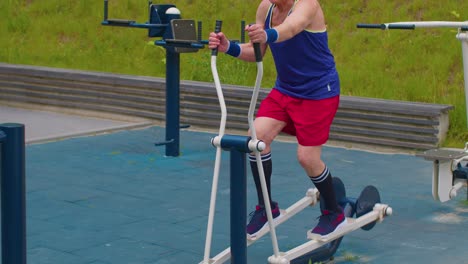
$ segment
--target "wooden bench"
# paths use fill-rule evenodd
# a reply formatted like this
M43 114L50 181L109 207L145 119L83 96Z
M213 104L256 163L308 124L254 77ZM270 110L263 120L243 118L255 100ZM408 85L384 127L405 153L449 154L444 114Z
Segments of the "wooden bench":
M144 118L163 123L165 118L165 78L159 78L62 69L0 63L0 101L5 104L21 104L30 107L53 107L61 109L84 110L86 114L99 115L110 113L123 116ZM453 107L449 105L420 103L347 96L342 96L339 109L331 128L330 143L352 147L401 149L411 151L437 148L444 139L449 125L448 113ZM182 124L190 124L194 129L217 131L219 127L220 110L215 88L213 83L189 81L180 81L180 119ZM238 132L247 130L247 113L253 88L222 84L228 110L227 129ZM259 101L267 95L270 89L260 89Z

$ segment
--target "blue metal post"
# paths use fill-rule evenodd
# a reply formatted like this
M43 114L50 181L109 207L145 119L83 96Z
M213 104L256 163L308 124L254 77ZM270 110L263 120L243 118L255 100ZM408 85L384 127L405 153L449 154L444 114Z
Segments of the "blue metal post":
M247 218L246 214L247 206L247 188L246 153L252 152L249 149L248 144L251 138L249 137L234 135L224 135L221 140L221 148L230 150L230 214L231 258L231 264L247 264L247 240L245 231Z
M26 210L25 187L25 132L24 125L8 123L10 124L0 124L0 129L4 134L1 150L1 219L2 244L2 264L26 264ZM2 138L0 134L0 142Z
M180 108L179 104L180 94L180 54L174 51L174 48L170 47L166 47L166 145L166 156L179 156L180 127Z
M247 243L245 230L247 217L246 215L247 205L247 188L246 157L246 153L235 149L230 150L230 213L231 255L231 264L243 264L247 263L247 248L246 243Z

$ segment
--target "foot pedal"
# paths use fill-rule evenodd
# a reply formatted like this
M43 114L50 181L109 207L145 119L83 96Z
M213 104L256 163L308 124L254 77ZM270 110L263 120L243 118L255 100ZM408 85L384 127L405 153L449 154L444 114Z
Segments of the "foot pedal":
M356 218L360 218L359 217L372 211L375 205L376 204L381 202L381 200L379 192L375 186L369 185L364 188L356 202ZM373 222L360 228L367 231L371 229L375 226L376 222L376 221Z

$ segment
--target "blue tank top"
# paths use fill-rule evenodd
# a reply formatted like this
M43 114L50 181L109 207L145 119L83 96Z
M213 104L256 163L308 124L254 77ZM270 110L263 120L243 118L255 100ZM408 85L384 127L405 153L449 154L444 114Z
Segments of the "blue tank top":
M308 99L323 99L333 97L340 94L340 86L339 77L335 65L334 58L328 46L328 36L326 31L322 32L313 32L304 30L292 38L282 42L269 44L274 59L277 72L277 78L275 84L275 88L283 93L293 97ZM265 29L271 28L271 23L272 13L274 5L272 4L267 14L265 22Z

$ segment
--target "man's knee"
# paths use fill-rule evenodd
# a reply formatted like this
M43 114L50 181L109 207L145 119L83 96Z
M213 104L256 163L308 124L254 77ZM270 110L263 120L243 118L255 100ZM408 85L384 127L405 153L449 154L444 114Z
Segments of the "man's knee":
M298 153L298 161L302 167L306 170L307 174L312 177L319 175L323 170L325 166L325 165L321 159L321 153L319 149L309 149L299 148Z
M305 155L298 155L298 160L301 166L305 168L311 168L320 166L322 162L320 158L321 157L313 157Z

